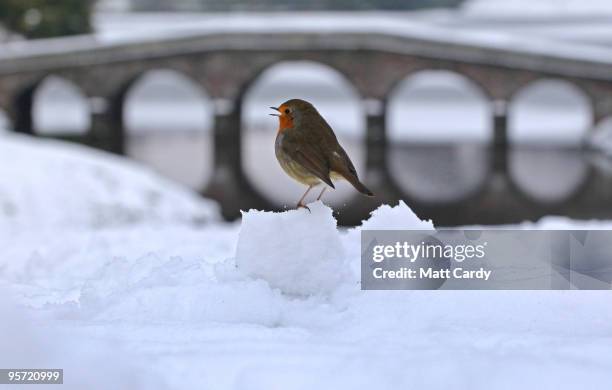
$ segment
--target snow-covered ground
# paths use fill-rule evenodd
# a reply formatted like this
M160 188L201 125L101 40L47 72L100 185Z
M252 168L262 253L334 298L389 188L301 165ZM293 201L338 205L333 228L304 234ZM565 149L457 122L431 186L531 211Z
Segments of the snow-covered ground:
M249 210L238 223L216 221L214 207L150 173L117 158L60 143L10 136L0 139L1 194L10 196L17 218L3 217L0 239L0 301L3 315L0 325L0 367L64 367L65 388L78 389L399 389L516 389L595 388L612 380L612 314L607 291L490 291L361 291L359 287L360 229L433 228L433 222L420 220L405 204L381 207L358 228L338 229L330 208L318 202L310 205L311 213L303 209L277 213ZM536 225L526 224L520 227L565 228L611 228L612 222L581 223L551 217ZM137 215L141 218L118 218L120 223L91 223L92 210L108 203L115 204L112 215ZM185 217L201 213L204 224Z
M162 178L147 169L125 159L77 145L48 140L43 140L6 133L0 139L0 233L27 231L34 229L91 229L127 225L138 223L161 224L172 222L203 222L220 219L217 206L214 202L206 200L168 180Z

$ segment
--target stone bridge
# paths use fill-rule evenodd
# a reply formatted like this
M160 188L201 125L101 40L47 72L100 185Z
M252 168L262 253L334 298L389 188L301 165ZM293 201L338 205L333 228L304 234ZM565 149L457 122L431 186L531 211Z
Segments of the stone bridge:
M491 121L494 132L494 151L491 161L491 177L469 198L442 205L430 205L415 200L410 204L417 212L445 223L448 212L461 215L463 223L499 223L538 217L550 213L559 213L578 217L591 215L587 210L609 206L611 201L609 192L598 195L578 193L562 202L550 205L541 205L521 194L507 177L502 185L499 178L507 176L507 103L527 84L540 79L561 79L572 83L589 98L596 124L612 114L612 62L590 54L574 56L556 53L552 50L541 53L525 50L457 42L450 38L446 40L385 33L245 32L195 34L169 38L111 43L100 42L91 37L66 38L37 44L23 51L17 47L0 54L0 107L8 113L17 132L34 134L32 112L34 91L46 76L55 75L70 81L80 88L87 98L98 103L92 113L92 126L81 142L123 155L125 142L123 116L124 98L131 85L149 70L170 69L185 75L207 92L215 103L214 134L214 177L203 193L220 201L226 218L237 218L240 209L252 207L273 207L253 187L243 172L241 160L241 109L245 92L267 68L282 61L307 60L324 64L336 70L350 82L364 101L367 128L366 143L367 159L364 179L379 196L376 200L355 199L341 216L341 223L355 224L379 203L411 198L399 190L387 168L386 104L397 85L408 76L423 70L447 70L463 75L477 85L493 106Z

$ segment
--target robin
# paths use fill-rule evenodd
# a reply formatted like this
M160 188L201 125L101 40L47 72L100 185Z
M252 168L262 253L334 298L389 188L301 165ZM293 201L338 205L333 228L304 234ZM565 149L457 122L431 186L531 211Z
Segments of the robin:
M277 107L269 107L279 112L270 115L279 116L279 127L275 143L275 153L280 165L287 174L297 181L308 186L308 188L297 204L298 208L302 207L307 208L303 202L305 198L312 188L321 183L325 184L317 199L321 198L328 186L334 188L333 180L345 179L358 191L367 196L374 195L359 179L356 171L349 157L338 141L332 129L311 103L298 99L291 99Z

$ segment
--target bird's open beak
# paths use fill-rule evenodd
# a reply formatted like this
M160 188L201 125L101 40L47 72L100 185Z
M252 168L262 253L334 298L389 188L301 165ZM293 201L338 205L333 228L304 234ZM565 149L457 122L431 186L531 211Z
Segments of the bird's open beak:
M279 117L281 115L276 113L272 113L268 115L275 116ZM280 110L276 107L269 107L274 110L278 111Z

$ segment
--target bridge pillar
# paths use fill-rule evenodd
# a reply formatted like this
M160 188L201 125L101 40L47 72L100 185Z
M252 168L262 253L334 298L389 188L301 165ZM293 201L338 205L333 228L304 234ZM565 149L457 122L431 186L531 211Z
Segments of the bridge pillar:
M363 102L366 115L366 167L368 174L368 179L373 187L383 183L386 163L386 147L387 143L386 136L386 122L384 105L380 100L372 99L367 99Z
M377 169L384 165L385 158L384 154L387 140L386 139L386 121L384 109L382 102L374 99L369 99L364 101L366 116L366 135L367 157L367 164L368 169Z
M23 90L14 97L12 106L9 114L13 123L13 129L17 132L29 134L34 134L33 108L35 87L34 85Z
M366 114L366 124L367 128L366 137L366 169L367 175L364 179L369 188L377 195L376 199L361 199L359 203L371 208L376 207L376 202L391 203L398 196L390 176L387 165L387 149L388 144L386 124L386 116L385 103L377 99L367 99L363 101ZM366 211L363 215L367 215Z
M218 201L221 206L222 215L227 219L234 219L240 217L240 207L247 194L242 193L245 186L241 165L241 137L240 133L241 123L240 104L224 99L217 99L214 103L215 107L214 130L214 169L213 176L209 185L204 194Z
M121 155L125 155L125 134L123 120L122 101L118 100L114 103L115 105L111 107L107 99L103 97L90 97L89 101L91 112L91 128L88 135L87 144L94 147Z
M612 97L610 97L610 94L601 94L597 96L593 106L593 124L594 128L604 120L609 119L612 115Z
M493 105L493 172L507 174L508 166L508 153L509 149L508 130L508 105L506 101L502 100L497 100L492 103Z

